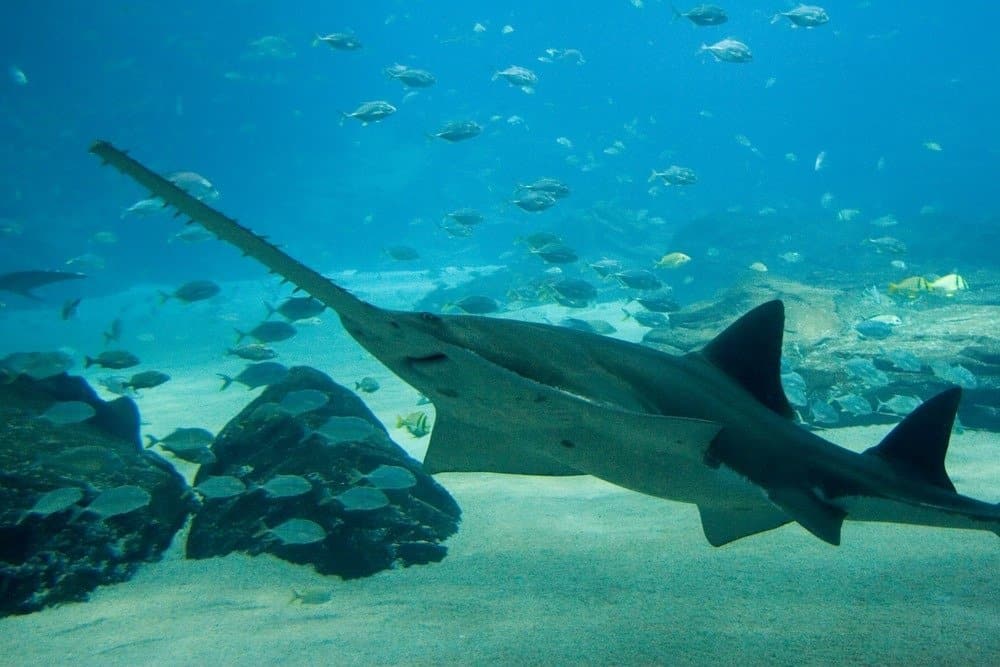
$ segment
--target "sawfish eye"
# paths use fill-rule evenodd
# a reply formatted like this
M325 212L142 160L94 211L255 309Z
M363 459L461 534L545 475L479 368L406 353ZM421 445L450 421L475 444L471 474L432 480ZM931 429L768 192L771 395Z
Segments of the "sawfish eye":
M441 318L429 312L421 312L420 317L422 321L430 323L437 323L441 321Z

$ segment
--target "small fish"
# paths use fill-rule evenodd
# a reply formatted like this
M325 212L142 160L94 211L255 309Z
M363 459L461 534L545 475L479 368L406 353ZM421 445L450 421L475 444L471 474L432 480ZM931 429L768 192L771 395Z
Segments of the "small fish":
M60 316L63 321L74 318L76 316L78 307L82 300L81 296L76 298L67 300L63 304L60 311Z
M172 298L188 303L209 299L219 294L221 289L216 283L206 280L198 280L183 284L172 293L160 292L160 304L164 303Z
M727 38L710 45L703 44L700 49L701 52L709 52L717 61L721 61L733 63L744 63L752 61L752 52L746 44L737 40L731 38Z
M20 524L28 517L33 515L43 517L47 517L64 511L73 507L84 497L82 491L78 486L58 488L48 492L39 497L31 508L24 513L16 523Z
M962 276L956 273L951 273L936 279L929 283L929 290L937 295L948 297L953 297L959 292L969 289L968 283Z
M168 243L175 241L181 241L187 243L195 243L210 240L217 237L202 226L194 223L189 223L179 232L173 235L168 239Z
M8 70L11 79L14 84L19 86L23 86L27 85L29 81L27 76L22 69L16 66L12 65Z
M534 88L538 82L538 77L532 70L519 66L511 66L503 70L498 71L493 75L492 80L496 80L502 78L508 82L512 86L518 87L524 92L530 94L534 92Z
M213 463L216 459L210 448L216 437L206 429L195 427L182 427L176 429L163 439L159 439L150 434L145 434L148 441L147 448L157 446L186 461L201 464Z
M782 373L780 377L782 386L789 401L793 406L804 407L808 405L807 392L807 386L803 377L798 372L790 371L791 372Z
M384 508L391 503L383 491L375 487L363 486L353 487L333 498L341 504L345 511L372 511Z
M633 298L649 311L663 313L675 312L680 310L680 306L675 300L671 298L668 292L662 292L650 294L642 295Z
M641 326L649 328L659 328L669 326L670 322L668 317L662 313L647 311L640 311L635 313L631 313L627 310L623 309L627 317L632 317Z
M312 297L305 297L290 297L276 307L265 302L265 306L268 312L265 318L270 318L273 314L278 313L288 321L293 322L300 320L304 320L318 316L325 310L325 305Z
M879 400L876 411L880 413L889 414L897 416L905 416L921 405L922 401L919 397L911 396L895 395L886 401Z
M417 478L408 470L399 466L380 465L369 473L361 476L377 489L392 490L412 489L417 483Z
M170 375L156 370L152 370L135 374L123 385L136 390L153 388L163 384L171 379Z
M244 385L250 390L263 386L274 384L283 380L288 376L288 368L278 362L266 361L247 365L235 378L221 373L215 374L224 381L220 391L227 389L234 381Z
M886 322L880 321L873 319L868 319L862 321L855 325L855 329L862 337L871 339L880 340L887 338L894 333L894 326Z
M432 86L436 83L436 77L426 70L407 67L404 65L396 64L385 69L384 72L387 76L400 82L405 86L411 88L426 88Z
M972 390L979 388L979 381L973 373L963 366L959 364L953 366L943 361L935 361L930 364L930 367L935 376L947 382L957 385L963 389Z
M875 388L887 386L890 382L888 375L884 372L875 367L871 359L859 357L855 357L845 361L844 366L847 371L849 376L860 381L866 386L870 388Z
M143 488L132 485L124 485L108 489L99 494L83 511L95 514L103 520L116 516L127 514L148 506L151 500L150 494Z
M447 213L446 216L458 224L468 227L479 225L484 222L485 218L479 211L469 208L463 208Z
M837 403L842 411L852 416L857 417L869 415L873 412L872 407L869 401L860 395L851 393L835 397L832 400Z
M110 324L108 330L103 333L105 347L113 341L116 342L120 340L123 329L123 324L121 318L115 318Z
M908 372L920 372L923 368L923 364L916 355L909 351L896 349L886 352L884 358L887 361L897 370Z
M539 191L528 191L511 202L526 212L540 212L548 209L555 205L557 201L556 197L548 193Z
M617 273L623 270L622 264L618 260L608 259L603 259L589 264L590 268L597 272L600 277L605 278L615 273Z
M568 264L578 261L578 256L573 249L561 243L552 243L543 246L537 249L530 250L530 252L549 264Z
M355 383L355 390L367 393L373 393L379 390L380 386L379 382L374 378L367 376Z
M653 170L647 181L651 182L657 179L661 179L665 185L672 186L687 186L696 184L698 179L694 171L689 168L676 165L672 165L662 171Z
M351 118L359 120L363 126L380 121L396 112L396 107L384 100L377 100L362 103L352 112L341 112L344 118Z
M247 332L236 329L238 335L236 343L238 343L248 336L253 338L262 343L271 343L286 340L296 335L297 331L294 327L286 322L280 321L265 321Z
M323 43L335 50L354 51L361 49L363 46L362 42L354 35L350 33L335 32L325 35L316 35L312 43L313 47Z
M944 149L939 142L933 141L927 141L923 143L923 147L932 152L940 152Z
M399 261L412 261L420 258L420 255L418 251L412 247L400 245L396 245L385 248L385 254L394 260Z
M396 428L405 428L414 438L420 438L429 434L431 430L428 421L428 417L426 413L422 411L417 411L404 416L397 416Z
M307 605L314 605L327 603L332 599L334 592L331 588L311 588L307 589L292 589L292 598L288 604L297 603Z
M859 215L860 215L861 211L857 209L845 208L838 211L837 216L838 221L843 222L850 222L854 219Z
M336 445L342 443L364 442L379 434L376 428L368 421L359 417L349 417L333 416L312 433L320 435L328 445Z
M192 488L204 497L208 499L223 499L237 496L247 492L247 487L243 481L233 476L210 476Z
M889 283L887 292L891 295L898 294L906 296L908 298L913 299L922 294L931 291L930 283L924 278L919 276L910 276L896 283Z
M157 213L161 213L167 210L164 202L158 198L148 198L137 201L122 212L120 217L123 219L130 216L146 217Z
M553 283L548 286L555 294L558 301L560 297L573 302L588 302L594 300L597 296L597 290L591 283L579 278L566 278Z
M791 10L786 12L779 12L774 15L771 20L772 25L779 22L783 17L788 19L794 27L813 28L824 24L829 21L829 16L824 8L817 6L801 4Z
M327 539L327 531L317 523L311 520L299 518L292 518L277 526L265 531L282 543L288 545L299 545L312 544Z
M691 261L691 257L681 252L672 252L664 255L655 265L656 267L661 268L676 269L686 264Z
M298 475L276 475L259 487L270 497L275 498L282 498L297 497L312 491L313 487L309 480Z
M283 397L278 406L286 412L294 416L315 410L326 405L329 401L329 396L325 393L321 391L313 389L304 389L290 392Z
M561 199L570 195L571 191L568 185L556 179L546 177L527 184L517 186L517 190L525 190L533 192L539 192L547 194L556 199Z
M85 356L85 362L84 367L89 368L94 365L110 369L123 369L132 367L141 363L139 358L129 352L122 350L107 350L102 352L95 357Z
M478 295L474 295L464 297L449 305L462 311L469 314L485 314L497 312L501 307L496 300L490 297Z
M647 291L657 290L663 288L663 283L650 271L643 269L637 269L633 270L627 270L611 275L616 279L624 286L629 288Z
M276 358L278 353L270 348L260 343L255 343L233 348L227 349L227 355L235 356L252 361L264 361Z
M809 405L810 413L813 423L821 425L831 425L839 422L839 415L835 409L827 402L819 399L814 399Z
M179 171L168 175L166 178L178 187L182 189L190 195L200 200L213 200L219 198L219 193L211 182L203 176L193 171Z
M826 163L827 154L825 150L819 152L816 157L814 163L814 171L819 171L823 169Z
M702 4L686 12L681 12L671 5L675 20L679 18L685 18L698 26L713 26L720 25L728 21L727 13L720 7L708 4Z
M874 238L868 238L864 243L874 246L878 253L886 252L894 254L904 254L907 250L906 245L900 240L890 236L885 236Z
M437 138L450 142L458 142L473 138L482 133L482 127L474 121L467 120L461 121L452 121L445 124L444 126L431 136Z

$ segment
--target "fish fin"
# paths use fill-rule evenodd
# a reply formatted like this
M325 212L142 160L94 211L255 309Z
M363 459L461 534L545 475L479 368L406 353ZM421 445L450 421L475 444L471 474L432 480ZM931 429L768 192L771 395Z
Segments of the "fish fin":
M762 404L774 412L788 419L793 419L795 415L782 387L780 376L780 365L784 323L784 304L779 300L774 300L756 307L741 317L719 334L700 351L689 354L688 357L701 358L716 367L740 385Z
M217 373L216 375L224 381L219 391L222 391L226 389L234 382L234 378L230 376L225 374Z
M946 490L954 492L955 488L946 471L944 463L951 431L962 392L961 388L953 387L942 392L921 404L906 417L876 446L866 450L865 454L878 457L899 472Z
M839 546L841 539L841 527L846 516L846 512L823 501L810 491L789 487L780 487L767 490L768 498L813 535L834 546Z
M772 505L763 504L752 507L720 508L707 505L698 505L704 535L712 546L719 547L744 537L775 529L792 521L786 513Z
M522 448L502 437L498 437L481 428L464 424L439 412L433 426L430 443L423 464L424 470L431 474L442 472L487 472L554 476L579 475L583 473L542 454Z

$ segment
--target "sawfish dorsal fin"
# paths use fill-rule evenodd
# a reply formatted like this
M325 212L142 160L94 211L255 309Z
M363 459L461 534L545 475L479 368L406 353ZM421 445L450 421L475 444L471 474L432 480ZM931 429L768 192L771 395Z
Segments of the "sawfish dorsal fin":
M791 420L795 415L781 384L780 369L784 322L784 304L779 300L773 300L756 307L745 314L724 330L696 354L723 372L740 385L761 403L776 413Z
M949 443L950 435L962 393L961 388L952 387L925 401L900 422L879 444L865 451L869 455L879 457L899 472L941 488L954 492L955 488L946 471L944 463Z

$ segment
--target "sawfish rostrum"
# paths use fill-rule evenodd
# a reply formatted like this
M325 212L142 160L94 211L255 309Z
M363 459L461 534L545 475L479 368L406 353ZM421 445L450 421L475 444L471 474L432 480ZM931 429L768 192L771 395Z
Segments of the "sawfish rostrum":
M473 471L551 475L590 474L637 492L697 505L708 542L717 546L794 521L829 544L839 544L844 520L875 521L985 530L1000 534L1000 506L957 494L945 471L944 459L961 389L948 389L911 412L880 444L863 453L848 451L796 425L779 379L784 312L781 301L767 302L744 315L698 352L676 357L626 342L561 327L485 317L385 310L360 300L240 224L193 197L106 142L96 142L90 150L181 213L337 312L346 330L387 367L434 402L438 414L423 467L430 472Z

